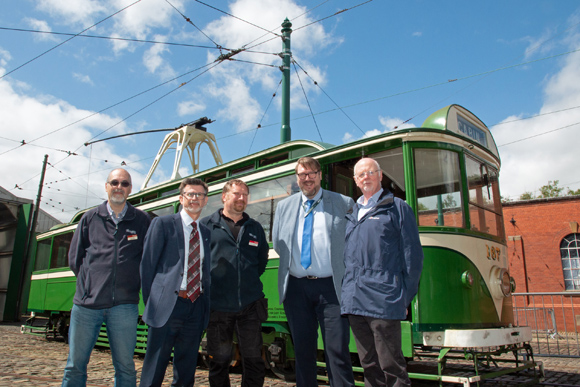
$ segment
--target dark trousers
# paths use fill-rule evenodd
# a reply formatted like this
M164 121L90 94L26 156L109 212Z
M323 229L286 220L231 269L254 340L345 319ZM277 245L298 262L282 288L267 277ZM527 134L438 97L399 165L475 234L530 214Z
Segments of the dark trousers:
M320 325L324 347L325 357L330 383L333 387L354 386L354 380L349 349L350 332L347 318L341 316L339 303L336 294L332 278L315 279L297 278L290 276L284 304L285 311L292 335L295 352L297 387L309 387L318 385L316 378L317 372L317 358L318 326Z
M201 299L206 296L202 294L195 302L179 297L168 321L164 326L159 328L149 327L146 354L143 364L140 387L161 386L173 349L173 379L172 386L189 387L194 385L198 354L201 339L204 328L203 326L205 317L208 312L207 307L208 303Z
M239 312L229 312L211 311L209 324L207 328L207 350L210 360L209 382L211 387L230 387L229 368L232 358L233 333L236 333L239 349L242 359L242 387L259 387L263 386L265 375L265 365L262 356L262 335L261 324L256 307L257 301L247 306Z
M397 387L408 386L412 386L406 370L406 362L402 352L401 341L401 326L399 320L387 320L355 315L348 316L356 342L358 354L364 371L365 387L388 386L393 386Z

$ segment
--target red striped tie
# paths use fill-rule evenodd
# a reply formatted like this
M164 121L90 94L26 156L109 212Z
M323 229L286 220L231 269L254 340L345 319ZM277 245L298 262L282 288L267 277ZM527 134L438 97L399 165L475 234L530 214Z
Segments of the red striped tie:
M187 274L187 297L193 302L198 298L201 293L200 270L200 242L199 233L195 221L192 223L193 229L190 235L189 244L188 269Z

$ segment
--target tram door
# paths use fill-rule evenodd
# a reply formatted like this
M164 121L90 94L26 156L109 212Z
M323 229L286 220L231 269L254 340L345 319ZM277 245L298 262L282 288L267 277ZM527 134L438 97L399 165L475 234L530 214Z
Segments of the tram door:
M329 190L333 191L352 198L356 201L357 195L357 188L353 179L353 168L354 164L349 161L332 164L328 166L329 170L327 176L330 176L330 180L328 183Z

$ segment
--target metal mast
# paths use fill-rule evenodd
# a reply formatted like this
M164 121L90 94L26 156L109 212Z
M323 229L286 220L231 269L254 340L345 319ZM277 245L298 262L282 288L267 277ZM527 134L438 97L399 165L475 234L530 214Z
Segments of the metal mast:
M283 63L282 70L283 74L282 85L282 108L280 140L281 144L291 140L290 115L290 75L291 53L291 41L290 36L292 32L292 23L286 18L282 24L282 30L283 50L282 55Z

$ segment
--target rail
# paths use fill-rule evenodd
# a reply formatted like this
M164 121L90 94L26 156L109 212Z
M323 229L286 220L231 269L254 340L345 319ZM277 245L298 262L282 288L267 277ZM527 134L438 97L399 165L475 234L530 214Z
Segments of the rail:
M580 324L580 292L545 292L541 293L513 293L513 307L515 326L531 326L533 334L532 346L535 354L542 356L580 358L579 328Z

